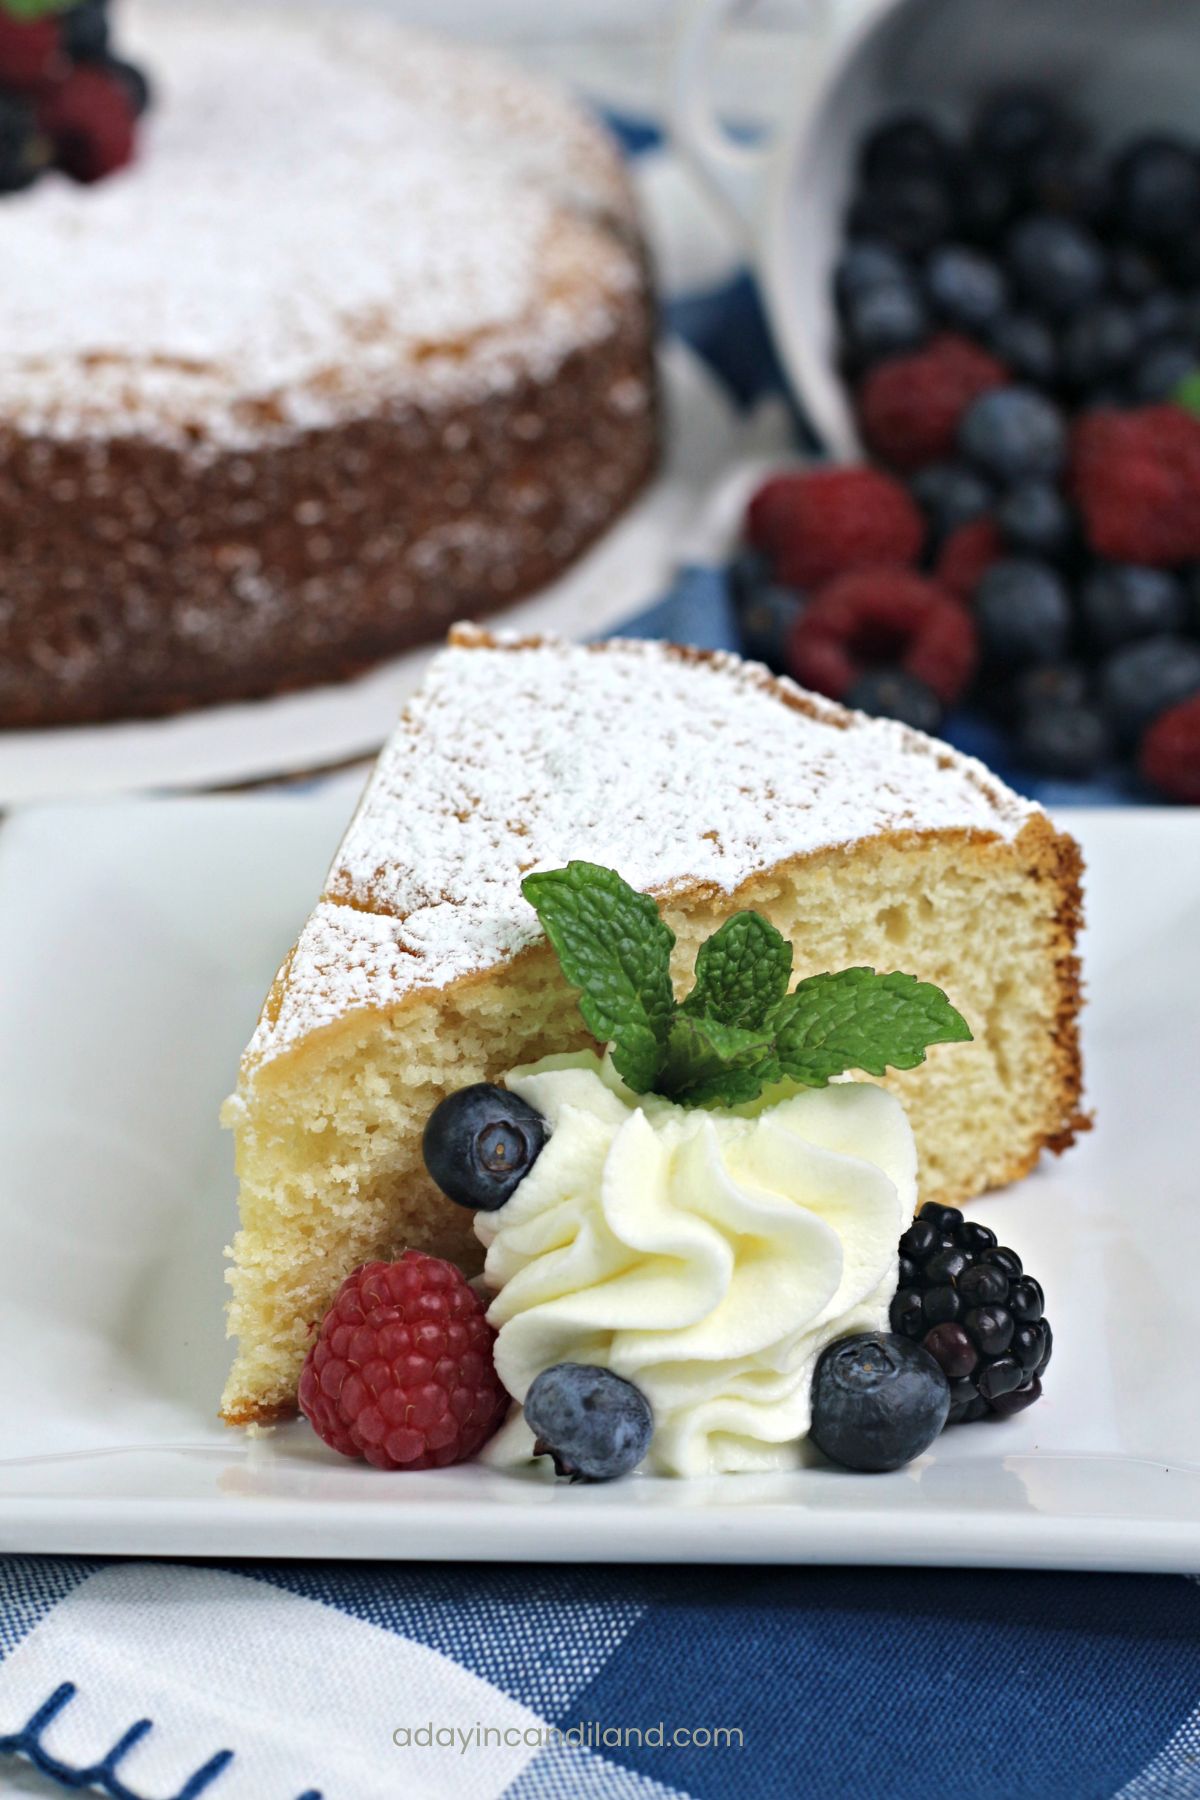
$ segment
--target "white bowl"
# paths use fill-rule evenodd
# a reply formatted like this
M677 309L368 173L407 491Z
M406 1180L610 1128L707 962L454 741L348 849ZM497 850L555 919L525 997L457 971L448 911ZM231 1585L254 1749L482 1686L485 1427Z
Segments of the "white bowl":
M1196 130L1195 88L1200 69L1200 7L1195 0L872 0L858 22L834 41L815 101L802 107L770 144L752 147L727 135L708 104L708 80L722 28L740 0L690 0L683 13L672 68L670 111L674 139L701 180L733 211L746 234L781 360L808 419L833 455L848 459L862 454L848 398L837 364L832 281L859 140L870 121L913 105L932 108L950 120L961 119L985 92L1014 83L1032 83L1059 94L1108 141L1149 126Z

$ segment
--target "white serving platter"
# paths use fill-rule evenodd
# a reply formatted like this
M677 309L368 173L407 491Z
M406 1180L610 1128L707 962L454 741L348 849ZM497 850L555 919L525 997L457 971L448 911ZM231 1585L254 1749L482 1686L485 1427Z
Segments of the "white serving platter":
M388 661L353 680L255 701L201 709L163 719L36 731L0 731L0 807L123 793L176 791L231 786L340 765L373 754L387 737L405 698L417 687L435 647L429 645ZM679 339L665 342L659 360L667 424L663 463L654 481L604 537L557 582L487 620L496 627L575 638L605 634L667 589L677 555L711 487L738 457L744 429L729 398L703 363Z
M0 826L0 1367L4 1372L0 1470L0 1551L276 1557L919 1563L1200 1571L1200 1415L1195 1388L1200 1219L1200 1111L1195 1094L1200 1028L1200 812L1080 812L1062 821L1082 838L1089 863L1087 1066L1098 1129L1060 1162L971 1210L994 1224L1044 1282L1057 1343L1043 1401L1014 1419L950 1429L921 1460L893 1476L857 1476L816 1465L788 1475L683 1482L637 1477L607 1488L573 1489L476 1467L388 1476L328 1452L302 1422L253 1438L223 1428L214 1414L226 1364L221 1253L235 1222L231 1153L215 1118L269 978L306 912L352 802L346 782L310 795L119 802L29 811Z

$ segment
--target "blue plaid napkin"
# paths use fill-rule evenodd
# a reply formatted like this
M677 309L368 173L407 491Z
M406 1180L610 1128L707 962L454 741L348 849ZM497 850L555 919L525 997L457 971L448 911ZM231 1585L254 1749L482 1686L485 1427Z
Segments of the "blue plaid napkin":
M678 1795L703 1800L922 1800L941 1790L971 1800L1180 1800L1200 1795L1200 1587L1187 1578L866 1569L632 1569L136 1563L18 1556L0 1559L0 1795L86 1789L120 1800L387 1800L402 1795L497 1800L636 1800ZM666 324L705 358L743 410L788 409L752 282L733 250L718 277L667 297ZM736 641L721 573L713 566L682 569L675 590L629 629L722 647ZM662 175L666 152L652 124L614 121L641 169ZM963 746L1002 760L969 718L953 725ZM1072 800L1118 796L1072 789Z

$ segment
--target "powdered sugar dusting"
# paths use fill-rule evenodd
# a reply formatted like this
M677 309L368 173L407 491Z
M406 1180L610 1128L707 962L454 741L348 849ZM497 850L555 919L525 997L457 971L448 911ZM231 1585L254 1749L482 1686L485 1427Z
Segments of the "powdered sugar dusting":
M893 722L851 714L731 657L700 659L655 643L612 642L591 648L553 643L523 645L464 630L437 659L386 749L331 870L326 895L301 936L275 1018L259 1027L250 1059L275 1055L315 1029L363 1006L390 1006L415 988L434 987L503 962L539 939L541 927L519 888L523 874L581 857L614 867L636 887L661 894L702 882L726 893L779 860L889 832L965 829L1012 838L1038 809L995 780L982 765Z
M88 190L53 177L3 203L5 278L0 287L0 414L23 429L61 435L136 431L244 443L336 420L391 398L467 397L513 381L516 370L550 374L569 350L609 328L611 297L637 284L635 260L611 221L628 219L629 198L617 157L603 134L561 97L494 59L403 30L340 3L311 9L295 0L143 0L122 12L122 39L153 73L159 94L134 168Z

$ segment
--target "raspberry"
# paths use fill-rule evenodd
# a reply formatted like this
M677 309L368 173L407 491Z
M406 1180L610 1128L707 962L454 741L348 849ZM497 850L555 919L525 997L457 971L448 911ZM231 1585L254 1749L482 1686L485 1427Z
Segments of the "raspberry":
M410 1249L396 1263L367 1262L347 1277L325 1317L304 1364L299 1385L299 1406L321 1438L344 1455L362 1458L379 1468L412 1470L452 1465L472 1457L501 1424L509 1399L494 1370L492 1347L494 1332L485 1319L483 1304L454 1265Z
M991 519L981 518L960 526L946 539L935 565L935 577L938 583L962 600L970 600L989 566L1003 555L1003 544L998 528Z
M54 142L56 166L82 184L96 182L132 161L135 141L135 114L129 92L118 76L99 65L78 65L39 105L39 123Z
M1200 421L1178 406L1165 404L1130 412L1097 411L1080 419L1073 434L1071 475L1088 542L1093 551L1113 561L1168 568L1200 557Z
M866 376L858 391L858 414L864 440L881 459L906 473L952 456L961 419L975 399L992 389L1005 385L1009 378L1005 366L966 338L946 333L915 354L889 359Z
M17 92L35 92L53 81L67 69L62 50L58 24L52 17L17 19L0 7L0 88Z
M1139 758L1141 773L1152 786L1170 799L1193 805L1200 805L1200 694L1167 710L1151 725L1142 742Z
M771 556L776 576L787 586L800 589L814 587L845 571L868 566L913 564L920 552L926 530L918 509L904 487L882 472L863 467L822 469L777 477L767 482L751 500L745 528L751 542Z
M974 675L977 659L977 639L974 621L954 599L934 582L902 569L878 568L847 573L825 586L794 626L788 647L790 672L803 684L840 700L873 665L893 664L926 684L946 706L960 698Z

